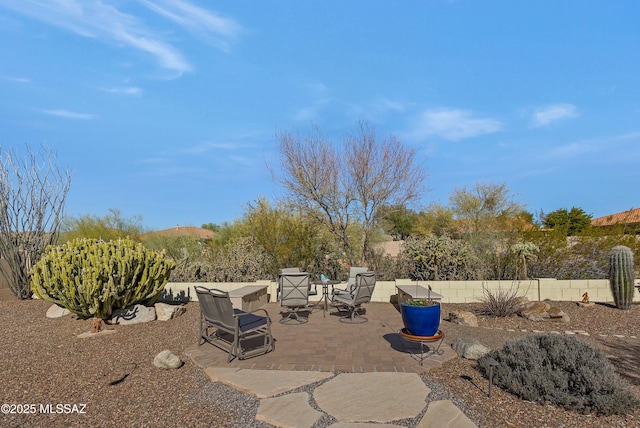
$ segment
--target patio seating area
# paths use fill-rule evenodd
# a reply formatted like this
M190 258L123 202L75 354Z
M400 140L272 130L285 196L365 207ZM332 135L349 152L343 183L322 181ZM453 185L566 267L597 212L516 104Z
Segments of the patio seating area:
M376 280L375 272L354 272L352 281L345 290L333 290L331 306L327 307L328 280L323 277L323 305L309 301L309 291L312 284L306 272L284 272L279 275L278 300L248 313L233 307L227 292L196 287L201 309L200 342L183 351L215 382L222 383L261 399L255 418L279 426L312 427L329 417L341 423L367 422L371 425L385 424L397 420L419 418L419 428L447 426L454 428L472 428L476 426L449 400L431 402L425 406L430 390L418 375L456 356L455 352L441 340L435 343L406 339L399 307L390 303L370 303ZM323 382L310 392L319 408L310 405L308 392L293 392L296 388ZM220 327L219 332L209 332L210 327ZM221 345L225 336L231 336L226 345Z
M200 346L196 343L185 351L197 365L204 367L307 371L350 372L362 373L369 372L399 372L422 373L457 355L446 342L441 345L442 355L428 355L420 366L420 345L402 339L400 332L403 327L402 318L398 309L391 303L372 302L363 306L368 322L360 324L346 324L339 321L341 314L335 307L330 307L328 315L323 318L321 306L317 306L308 317L309 322L298 325L279 324L281 305L277 302L272 302L263 306L272 318L271 330L275 342L273 351L259 356L242 360L237 358L228 363L226 352L206 343ZM423 347L425 352L431 351L438 344L432 344Z

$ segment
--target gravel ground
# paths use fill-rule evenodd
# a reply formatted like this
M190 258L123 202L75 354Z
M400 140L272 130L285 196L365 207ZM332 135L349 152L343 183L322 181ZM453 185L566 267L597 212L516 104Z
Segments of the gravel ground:
M532 334L534 330L549 332L553 331L561 333L580 331L588 333L575 335L603 349L636 396L640 398L640 307L635 303L630 311L623 311L605 303L586 308L570 302L551 302L570 316L570 322L533 322L520 317L497 318L478 316L479 328L461 327L446 321L448 312L455 309L475 311L480 307L475 304L444 304L442 308L443 318L442 328L450 345L459 337L473 337L492 349L500 349L506 341ZM592 415L582 415L549 405L543 405L518 399L494 386L492 393L492 399L488 399L488 380L480 373L476 362L457 358L447 363L441 368L429 371L428 376L430 381L442 384L459 408L480 427L640 427L640 409L626 416L597 417Z
M174 320L116 327L118 333L79 340L76 335L90 330L91 320L75 320L70 317L47 319L44 314L51 304L38 300L0 302L0 368L2 375L0 386L0 402L9 404L35 405L26 409L36 411L29 414L0 414L0 427L73 427L77 426L98 427L124 426L177 427L267 427L271 425L253 420L260 401L224 385L210 382L203 371L181 352L198 340L197 323L199 313L197 304L189 303L185 314ZM432 391L429 400L450 399L480 427L640 427L640 410L628 416L597 417L577 414L550 406L522 401L494 387L492 399L487 398L488 382L478 371L476 362L456 358L422 376ZM591 308L579 308L572 302L555 303L571 317L571 323L535 323L519 318L496 319L479 317L480 328L458 326L444 320L442 326L448 344L458 337L474 337L491 348L500 348L506 340L532 333L533 329L548 331L585 330L590 336L579 336L603 348L640 398L640 339L631 337L640 335L640 306L634 305L631 311L621 311L606 305L597 305ZM186 364L178 370L159 370L152 366L153 357L167 348L181 357ZM474 310L474 305L444 304L443 316L453 309ZM55 410L62 403L61 413L40 413L40 405L49 405ZM336 421L326 414L316 427L328 426ZM419 417L396 422L407 427L415 426ZM310 385L301 389L311 391L318 385Z

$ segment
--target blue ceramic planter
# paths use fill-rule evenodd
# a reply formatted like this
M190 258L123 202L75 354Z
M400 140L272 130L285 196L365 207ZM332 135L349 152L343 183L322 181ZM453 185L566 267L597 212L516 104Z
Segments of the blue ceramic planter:
M424 337L435 336L439 328L441 317L441 310L440 303L436 302L430 306L413 306L407 305L403 302L401 305L402 318L406 329L409 333L415 336L420 336Z

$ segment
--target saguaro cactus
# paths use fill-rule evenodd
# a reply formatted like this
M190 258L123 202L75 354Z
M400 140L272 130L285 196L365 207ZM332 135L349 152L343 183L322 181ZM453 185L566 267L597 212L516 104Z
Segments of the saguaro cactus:
M630 309L633 298L634 288L634 259L632 251L627 246L616 246L611 251L609 255L609 277L610 285L616 307L620 309Z

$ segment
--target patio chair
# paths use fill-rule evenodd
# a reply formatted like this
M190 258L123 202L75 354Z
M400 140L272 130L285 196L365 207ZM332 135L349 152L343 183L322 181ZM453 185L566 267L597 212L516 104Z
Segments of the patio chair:
M200 338L199 345L208 342L228 352L228 363L235 357L243 359L264 354L274 349L274 342L271 332L271 321L266 310L258 309L248 312L233 308L228 293L217 289L210 289L200 286L194 286L200 305Z
M363 267L351 267L349 272L349 276L344 289L332 289L332 295L350 295L354 291L356 284L356 274L367 272L369 268Z
M280 274L291 273L296 273L303 272L300 268L294 267L290 268L284 268L280 269ZM317 291L317 285L310 282L309 283L309 290L308 295L310 296L314 296L318 294Z
M360 313L362 304L370 302L376 283L376 273L369 271L356 274L355 280L355 288L351 294L338 294L333 296L333 304L337 307L339 312L346 312L345 316L341 317L339 321L353 324L360 323L364 323L369 320Z
M310 282L310 277L309 273L303 272L281 273L278 278L278 298L281 307L285 307L289 310L285 313L280 313L287 316L278 321L283 324L300 324L308 322L308 317L302 317L299 310L308 307L308 301Z

